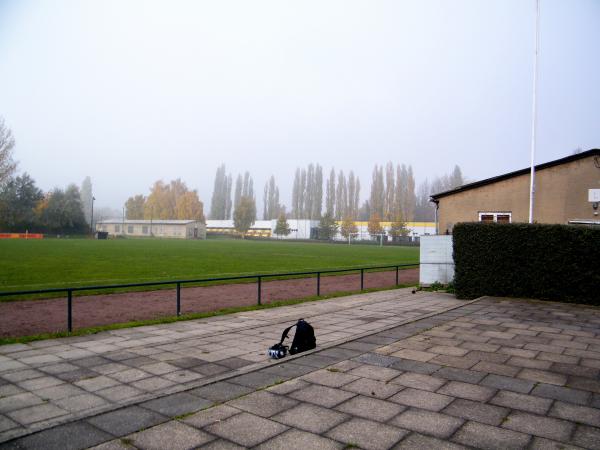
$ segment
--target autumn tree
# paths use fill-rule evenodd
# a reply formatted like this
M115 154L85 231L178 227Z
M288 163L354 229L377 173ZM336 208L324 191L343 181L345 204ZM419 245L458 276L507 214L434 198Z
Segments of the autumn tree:
M321 217L319 224L319 239L324 240L332 240L335 236L338 230L338 226L334 218L328 214Z
M13 137L10 129L5 126L4 118L0 117L0 186L6 183L12 176L16 168L16 164L13 160L12 155L12 151L15 145L15 141Z
M126 219L131 220L140 220L144 218L144 213L146 198L142 195L137 195L135 196L129 197L125 204L126 214Z
M369 201L372 214L375 213L381 218L384 214L385 194L385 189L383 173L383 168L375 164L372 175L371 191L370 196L370 201Z
M263 199L263 220L270 220L275 219L279 216L281 207L279 203L279 189L276 184L274 176L271 176L268 182L265 183Z
M342 222L340 230L341 235L346 239L350 236L357 233L358 229L354 221L351 216L346 216Z
M403 218L401 213L399 211L394 217L390 227L389 234L395 239L406 236L408 235L409 231Z
M274 234L278 235L279 236L285 236L289 235L291 231L289 225L285 216L285 214L280 214L275 227Z
M66 190L56 189L49 195L45 208L41 213L41 218L44 225L49 231L67 233L81 233L86 231L87 227L83 211L79 190L76 185L69 185Z
M368 223L368 231L370 235L374 237L383 233L383 229L381 225L381 217L377 212L373 212L371 216Z
M179 196L176 201L175 214L176 219L186 220L187 219L205 222L205 218L203 212L203 205L198 196L197 192L195 190L186 192Z
M325 213L328 215L333 217L335 215L336 195L335 197L336 191L336 177L335 170L336 169L332 168L326 185Z
M255 222L256 218L256 207L254 198L250 196L241 196L238 206L235 210L233 217L235 229L243 235L250 229Z

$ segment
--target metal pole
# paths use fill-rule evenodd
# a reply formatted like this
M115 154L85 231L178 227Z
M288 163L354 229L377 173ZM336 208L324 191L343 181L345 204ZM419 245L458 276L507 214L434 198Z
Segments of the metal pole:
M257 301L258 305L261 305L261 278L259 275L257 278L258 282L257 287L258 291L257 293L258 299L257 297L258 303Z
M68 333L72 332L72 290L68 288L67 292L68 306Z
M360 277L361 284L360 291L364 290L364 269L360 269L361 273L361 279Z
M539 29L540 15L540 0L535 0L535 42L534 65L533 88L532 115L532 121L531 125L532 129L531 136L531 152L530 185L529 219L529 223L533 223L534 219L534 208L535 186L535 159L536 139L537 117L537 89L538 67L538 59L540 35Z
M395 279L396 287L399 283L399 266L396 266L396 281Z
M177 306L176 304L177 312L177 316L180 316L181 312L181 302L180 287L180 283L177 283L176 288L176 292Z
M320 296L320 272L317 272L317 296Z

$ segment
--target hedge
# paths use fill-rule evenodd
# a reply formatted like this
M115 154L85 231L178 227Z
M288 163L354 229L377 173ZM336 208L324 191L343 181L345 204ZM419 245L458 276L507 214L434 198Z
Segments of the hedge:
M565 225L535 224L506 224L460 223L453 228L455 275L454 283L457 298L474 298L484 295L533 298L600 305L600 228Z

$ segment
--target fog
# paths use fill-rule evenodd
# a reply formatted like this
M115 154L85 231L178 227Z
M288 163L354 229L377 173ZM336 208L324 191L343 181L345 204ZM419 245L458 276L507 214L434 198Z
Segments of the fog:
M120 210L129 196L148 193L153 181L180 178L198 192L208 211L216 168L223 162L233 175L248 170L253 176L259 204L264 184L273 173L281 191L281 201L289 206L294 170L311 162L359 174L362 186L361 198L368 198L372 167L389 161L413 165L417 182L450 172L456 163L471 181L528 166L531 128L534 28L534 0L412 1L161 1L124 1L0 0L0 114L17 139L14 154L21 172L28 172L44 190L92 177L96 205ZM537 163L570 155L576 149L600 148L600 25L600 1L541 0L541 50L539 64Z

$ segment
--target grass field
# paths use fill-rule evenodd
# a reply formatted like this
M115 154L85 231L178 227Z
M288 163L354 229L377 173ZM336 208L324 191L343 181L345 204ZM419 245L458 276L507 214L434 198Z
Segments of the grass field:
M419 262L419 251L417 247L380 247L374 246L266 241L215 240L199 241L146 239L116 240L99 241L87 239L39 240L8 240L0 240L0 291L28 290L72 286L79 286L240 275L244 274L288 272L305 270L342 268Z

